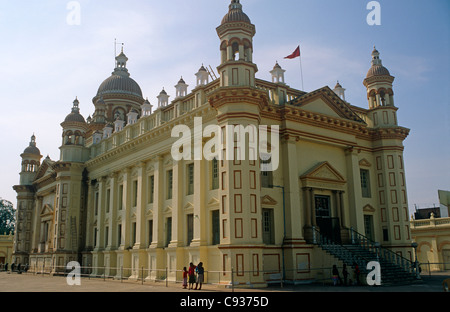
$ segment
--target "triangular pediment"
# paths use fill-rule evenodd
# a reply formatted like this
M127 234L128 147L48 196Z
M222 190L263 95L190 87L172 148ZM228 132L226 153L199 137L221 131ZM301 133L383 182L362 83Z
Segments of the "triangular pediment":
M338 96L329 87L325 87L306 94L292 101L290 104L300 108L303 110L328 116L336 118L340 118L365 123L352 109L349 103L345 102Z
M189 202L184 206L184 210L192 210L194 207L194 205L190 202Z
M214 197L213 197L209 200L208 205L209 206L213 206L218 205L220 204L218 199Z
M371 167L371 163L366 159L365 158L361 160L360 159L359 164L360 166Z
M326 182L341 183L346 183L346 181L342 175L342 174L327 162L321 162L313 167L300 177L303 180L318 180Z
M261 204L264 205L277 205L278 202L270 196L268 195L266 195L261 198Z
M373 207L369 204L367 204L367 205L363 207L363 211L367 213L373 213L375 212L375 208Z
M51 206L52 205L47 204L46 205L45 204L41 210L40 215L41 217L49 215L53 215L54 210L53 209Z
M54 168L53 170L52 165L54 162L50 160L51 159L47 157L42 163L39 167L36 174L35 181L39 180L40 179L45 176L51 175L55 173Z

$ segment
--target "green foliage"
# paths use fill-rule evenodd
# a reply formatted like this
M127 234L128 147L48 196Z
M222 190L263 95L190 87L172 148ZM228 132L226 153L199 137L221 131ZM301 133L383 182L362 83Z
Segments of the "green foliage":
M16 221L15 218L15 210L12 203L6 200L0 198L0 235L7 234L14 234Z

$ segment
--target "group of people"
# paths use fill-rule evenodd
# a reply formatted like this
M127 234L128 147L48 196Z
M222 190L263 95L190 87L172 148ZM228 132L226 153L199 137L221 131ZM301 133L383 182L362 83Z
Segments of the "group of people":
M19 272L17 273L27 272L28 270L28 264L24 265L20 264L20 262L17 266L15 263L12 263L10 268L11 272ZM8 271L9 264L7 262L6 264L0 263L0 271Z
M196 266L191 262L188 270L185 266L183 269L183 288L186 289L189 283L189 289L201 290L202 286L204 282L204 270L203 263L201 262ZM194 283L195 285L195 289L194 288Z
M332 274L332 278L334 286L341 285L347 286L348 285L361 285L360 278L360 270L358 265L355 261L355 263L353 263L353 280L348 278L349 274L346 264L344 262L342 270L343 280L341 278L338 270L336 265L333 265Z

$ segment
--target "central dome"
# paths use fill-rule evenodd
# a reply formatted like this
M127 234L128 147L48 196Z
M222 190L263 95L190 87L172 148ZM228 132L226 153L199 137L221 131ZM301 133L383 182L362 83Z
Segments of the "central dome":
M140 86L131 78L125 75L120 75L114 72L110 77L105 80L100 86L97 93L97 96L103 96L109 94L128 94L140 97L144 97L143 96Z
M222 25L226 23L233 22L243 22L251 24L250 18L244 13L242 9L242 5L240 4L239 0L232 0L232 1L229 7L229 11L224 17L222 20Z
M125 94L130 95L136 96L143 99L143 95L140 86L131 78L126 65L128 59L122 51L116 58L116 67L113 72L111 76L104 81L100 86L97 93L97 97L101 97L107 95Z

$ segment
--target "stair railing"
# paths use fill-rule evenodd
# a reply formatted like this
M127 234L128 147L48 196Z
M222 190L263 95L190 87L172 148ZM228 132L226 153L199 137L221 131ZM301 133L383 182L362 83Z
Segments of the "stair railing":
M318 245L324 249L326 250L325 245L330 245L339 246L340 250L346 252L348 256L349 255L350 255L352 259L351 263L348 264L350 265L354 265L352 264L356 262L359 266L361 271L365 271L365 270L367 263L371 261L371 260L364 257L360 255L356 255L350 250L342 244L338 244L326 236L321 233L315 226L312 227L313 231L312 230L313 238L313 244Z
M352 228L350 228L351 240L353 245L357 245L365 249L376 253L377 258L384 260L387 262L396 264L402 268L407 272L416 274L416 265L411 261L399 255L393 251L387 248L379 246L381 245L375 242L363 235L359 233Z

